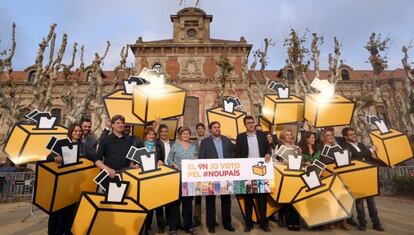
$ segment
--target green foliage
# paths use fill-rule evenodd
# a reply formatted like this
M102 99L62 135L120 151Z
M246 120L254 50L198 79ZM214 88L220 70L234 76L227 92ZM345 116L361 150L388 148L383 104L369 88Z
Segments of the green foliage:
M399 195L410 196L414 196L414 175L402 176L398 175L394 175L393 179L394 181L395 188L395 192Z

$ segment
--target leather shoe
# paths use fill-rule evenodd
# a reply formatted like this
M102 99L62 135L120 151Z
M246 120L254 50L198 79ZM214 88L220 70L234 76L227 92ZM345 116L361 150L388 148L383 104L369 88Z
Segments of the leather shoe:
M260 228L265 232L271 232L271 229L267 226L263 227Z
M209 227L208 232L211 234L215 233L215 228L210 228Z
M362 224L359 224L357 228L359 231L365 231L366 229L366 225Z
M235 230L235 229L231 224L229 225L224 226L224 229L229 230L227 231L234 232Z
M373 224L373 229L377 231L381 231L381 232L385 231L384 227L380 224L375 224L374 226Z
M244 228L244 232L250 232L253 228L254 227L247 226Z

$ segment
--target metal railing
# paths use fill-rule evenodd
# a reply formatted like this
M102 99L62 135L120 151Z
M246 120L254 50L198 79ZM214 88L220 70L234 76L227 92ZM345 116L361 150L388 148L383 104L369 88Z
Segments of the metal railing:
M0 173L0 202L9 202L23 200L30 200L31 198L34 184L35 174L34 172L12 172L8 173Z
M394 176L409 176L414 174L414 166L399 166L394 168L380 167L379 170L379 185L381 192L388 193L395 193L396 191L395 182L394 178L396 177Z

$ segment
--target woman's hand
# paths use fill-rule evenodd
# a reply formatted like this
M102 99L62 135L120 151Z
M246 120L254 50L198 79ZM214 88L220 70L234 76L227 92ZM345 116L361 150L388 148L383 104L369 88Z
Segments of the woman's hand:
M312 164L309 162L305 162L306 167L307 166L311 166Z
M172 165L173 168L178 170L179 169L178 164L177 166L174 162Z
M54 160L55 162L60 164L61 162L62 164L63 158L59 155L58 154L55 158L54 156Z
M164 164L164 162L160 160L157 162L158 167L159 166L163 166Z

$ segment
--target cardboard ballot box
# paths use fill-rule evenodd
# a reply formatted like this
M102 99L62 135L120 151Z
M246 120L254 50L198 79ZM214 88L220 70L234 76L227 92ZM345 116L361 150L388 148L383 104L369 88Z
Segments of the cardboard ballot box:
M278 203L290 203L301 188L305 185L303 181L300 176L305 171L298 171L288 170L286 165L278 164L274 164L275 184L275 191L270 196Z
M246 115L246 113L241 111L234 111L234 114L225 112L221 107L211 109L207 110L207 117L208 123L210 123L214 121L218 121L221 125L221 131L222 135L224 135L232 139L232 140L236 140L238 134L243 132L245 131L245 127L243 121L243 119Z
M266 214L267 218L268 218L278 211L281 207L281 205L277 204L269 195L267 201ZM252 218L253 222L258 223L258 221L257 216L259 212L258 207L258 200L254 200L254 204L252 214ZM237 200L243 216L244 219L245 217L245 211L244 196L239 196L241 195L237 196Z
M350 217L352 214L352 210L354 203L354 199L338 175L331 175L322 179L322 186L314 189L310 190L305 186L301 189L293 200L292 204L305 222L309 228L332 222L343 220Z
M308 121L315 127L339 126L344 125L350 125L352 118L355 104L350 100L342 96L336 94L334 98L325 98L318 94L308 94L305 99L305 111L304 118Z
M156 117L163 119L181 116L183 115L185 103L186 91L182 89L175 86L166 84L161 88L155 88L147 85L137 86L134 87L133 98L133 113L138 117L145 123L150 122L156 120Z
M304 104L302 100L295 96L290 96L289 99L281 99L276 95L265 95L264 99L263 108L263 117L273 124L282 124L298 122L303 121L303 116Z
M109 119L116 115L121 115L125 117L125 120L126 124L133 125L143 125L144 123L137 116L133 114L133 108L132 110L133 104L133 95L124 93L124 90L118 90L114 92L103 97L104 103L105 108L108 115Z
M143 174L141 174L139 169L133 169L127 170L122 173L122 180L131 182L127 194L127 196L135 200L141 205L150 210L154 209L172 202L178 200L180 195L181 179L180 172L167 166L161 166L159 170Z
M335 164L330 164L326 165L326 171L331 173L335 173L340 176L345 185L346 185L352 194L355 199L366 198L366 197L375 196L379 195L378 178L378 167L374 166L362 161L358 160L353 160L352 165L341 167L336 167Z
M260 175L258 176L262 176L266 175L266 167L265 165L257 164L253 166L252 165L253 174Z
M394 129L390 129L388 134L382 134L378 131L374 131L370 133L370 137L373 143L377 147L377 151L376 153L379 160L380 160L389 166L394 166L408 160L413 157L413 153L409 141L408 136Z
M87 191L92 192L96 191L96 185L93 180L100 170L96 167L93 162L85 158L80 158L79 164L64 167L60 167L60 165L55 162L39 162L36 166L35 191L34 190L33 204L45 211L47 213L53 212L78 202L83 191Z
M94 193L83 193L79 204L72 228L72 233L77 235L90 234L90 235L97 234L114 234L135 235L140 233L147 215L147 211L138 205L131 199L127 198L124 200L125 204L119 204L101 203L105 200L105 196Z
M57 126L53 129L37 129L36 125L32 125L16 124L13 128L7 141L5 144L4 151L12 162L17 165L32 162L45 160L50 152L50 150L46 148L52 136L59 138L67 138L67 129L61 126Z

